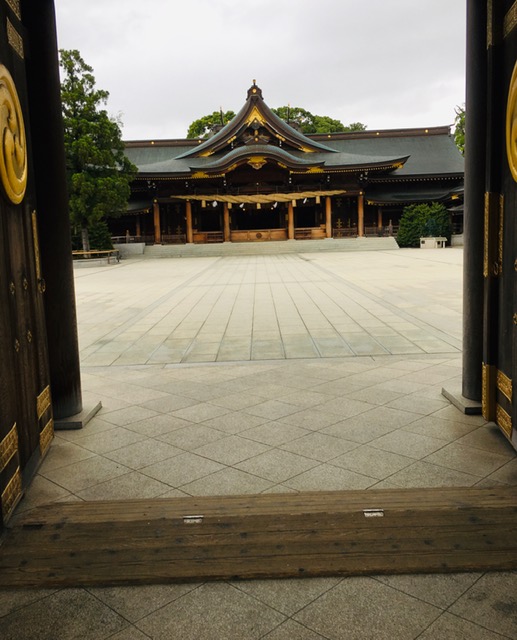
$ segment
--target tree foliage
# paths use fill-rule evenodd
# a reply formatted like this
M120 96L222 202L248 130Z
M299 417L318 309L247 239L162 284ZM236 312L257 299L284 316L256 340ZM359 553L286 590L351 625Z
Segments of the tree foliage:
M96 88L92 67L86 64L77 50L60 50L60 63L63 73L61 92L64 126L70 216L73 230L81 230L84 250L90 249L88 230L105 218L121 215L125 211L130 192L129 184L136 174L136 167L125 157L120 121L110 117L103 107L110 93Z
M465 106L457 106L455 110L456 115L455 118L455 123L454 136L455 142L461 153L464 155L465 149Z
M192 122L189 127L187 134L187 139L196 138L207 138L213 130L214 130L219 126L227 124L232 119L235 117L236 113L230 110L223 113L222 111L215 111Z
M305 134L318 133L331 133L357 131L365 131L367 126L359 122L352 123L346 126L340 121L327 116L321 116L315 115L304 109L297 107L292 107L285 106L271 109L276 115L285 121L299 128L301 132ZM227 111L222 114L219 110L202 117L192 122L187 133L187 138L207 138L212 130L223 124L227 124L236 114L232 111Z
M450 214L442 203L428 203L413 204L405 207L400 221L397 242L400 247L420 247L420 237L447 237L449 242L451 238L451 227Z

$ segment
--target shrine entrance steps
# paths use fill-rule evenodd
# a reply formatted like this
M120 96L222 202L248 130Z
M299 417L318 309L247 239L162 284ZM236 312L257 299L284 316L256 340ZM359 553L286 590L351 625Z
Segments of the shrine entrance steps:
M398 489L159 499L144 500L55 503L31 510L8 528L0 552L0 587L66 587L147 584L164 582L329 576L503 570L515 570L517 566L517 497L514 486L489 489L456 488Z
M384 237L380 238L358 238L311 240L274 241L231 243L195 244L174 244L145 246L144 258L198 257L236 256L241 255L276 255L296 253L343 252L356 251L383 251L394 250L399 248L394 237Z

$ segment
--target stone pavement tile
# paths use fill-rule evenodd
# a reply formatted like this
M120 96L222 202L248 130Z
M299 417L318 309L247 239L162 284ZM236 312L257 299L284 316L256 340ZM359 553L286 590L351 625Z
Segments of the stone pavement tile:
M133 471L126 474L95 485L81 491L77 492L78 497L86 501L105 500L123 500L156 498L171 488L169 486L136 471Z
M379 450L367 445L363 445L333 459L331 464L381 480L412 464L414 460L406 456L402 456L397 454Z
M517 458L514 458L499 468L488 476L486 481L493 482L503 483L507 485L517 485Z
M284 481L286 485L298 491L335 491L359 489L366 489L378 481L374 478L338 467L328 463L324 463L294 477L288 478Z
M124 618L133 623L170 603L194 589L200 585L192 584L145 585L136 586L88 588L87 591Z
M131 423L143 420L157 415L157 412L140 406L129 406L124 408L112 411L108 411L104 410L102 413L102 419L117 426L126 426Z
M61 439L72 442L76 442L77 440L86 436L95 434L110 430L114 428L112 423L104 421L98 414L85 425L82 429L60 430L58 435Z
M143 406L145 402L164 397L168 395L163 392L152 389L142 387L138 385L125 383L119 383L115 384L107 384L103 389L103 394L134 404L138 404Z
M146 436L131 430L120 427L116 427L99 433L84 436L75 440L76 444L88 450L98 454L103 454L140 441L145 439Z
M264 401L263 397L257 395L240 392L238 393L232 393L220 396L212 399L210 403L233 410L238 410L258 404Z
M470 446L478 449L513 458L516 456L516 451L508 441L499 428L494 424L489 424L472 431L455 442L460 445Z
M467 424L463 422L456 422L439 418L435 414L423 417L402 428L402 430L429 436L435 438L441 439L447 442L453 442L458 440L468 433L479 428L471 424Z
M425 630L422 635L418 636L419 640L434 640L438 638L444 639L465 640L502 640L502 636L498 633L494 633L488 630L483 626L475 624L454 615L448 613L444 613Z
M273 486L271 482L234 468L226 468L187 484L182 485L182 491L193 496L241 495L242 494L260 494Z
M359 444L324 434L313 432L284 444L280 446L281 449L323 462L329 461L346 452L358 447Z
M253 395L261 397L263 402L264 399L271 400L282 398L289 394L297 391L297 387L292 387L288 385L289 379L284 374L279 378L277 383L272 382L272 376L267 383L262 382L252 388Z
M9 614L17 610L32 604L56 592L59 589L37 589L33 588L21 589L4 589L3 587L0 591L0 618Z
M276 420L299 411L299 407L277 400L268 400L259 404L248 407L242 411L246 413L271 420Z
M127 621L86 591L81 589L64 589L48 596L28 606L13 612L1 619L2 635L2 640L19 640L23 638L38 638L38 640L55 640L57 636L61 640L103 640L124 629L129 626Z
M61 467L94 456L94 453L75 444L62 439L57 433L48 452L42 463L42 468L48 470Z
M336 380L321 382L321 381L310 389L314 392L321 393L327 395L328 399L330 400L332 396L336 396L341 397L347 394L362 390L369 385L355 385L349 382L347 377L342 377Z
M308 434L310 431L279 421L270 421L241 432L242 437L248 438L267 445L276 446L280 445Z
M83 390L82 397L84 406L95 406L99 401L102 405L102 412L109 412L131 406L130 402L104 395L101 390L91 392ZM104 378L104 385L106 384L106 380Z
M441 613L440 609L398 591L371 578L351 578L343 581L293 617L297 621L331 640L363 640L368 637L377 640L413 640L433 622Z
M389 402L385 405L388 407L410 411L423 415L429 415L448 405L448 401L444 398L428 398L417 392L410 395L403 396Z
M204 444L194 450L196 454L226 465L231 466L269 450L270 447L252 440L233 435L222 438L216 441Z
M40 473L33 478L29 489L24 495L22 499L16 508L15 514L20 514L41 505L56 501L61 498L68 498L72 495L69 490L46 478Z
M262 640L325 640L324 637L292 620L287 620L271 632L264 636Z
M190 425L156 437L156 439L169 444L184 451L192 451L203 445L216 441L224 437L224 433L216 429L208 427L204 424L191 424Z
M346 399L356 400L365 402L376 405L386 405L396 399L403 395L403 391L401 387L398 392L381 388L378 384L373 386L364 388L363 390L346 393ZM402 406L397 408L407 409L411 410L411 408Z
M175 394L164 393L160 398L152 399L141 404L143 408L149 409L155 412L163 413L167 413L197 405L198 401L191 398L183 397L179 395Z
M480 479L476 476L430 463L425 461L419 460L402 470L393 474L389 478L390 482L402 488L424 488L431 487L464 486L473 486Z
M104 454L104 456L116 462L119 462L132 469L136 470L157 462L170 458L183 452L182 450L164 442L150 438L143 441L138 442Z
M341 582L342 578L306 578L302 579L261 580L243 580L230 583L237 589L244 592L285 615L291 616L305 607L326 592Z
M177 429L179 429L193 425L189 421L174 417L168 414L159 414L147 419L127 425L127 429L143 435L147 437L158 437L169 433Z
M426 574L404 575L371 576L377 580L409 595L446 610L451 605L461 596L481 577L482 573L452 573L450 574Z
M337 423L321 430L324 433L347 439L358 443L365 444L394 431L405 425L414 421L418 418L417 414L384 407L378 407L365 412Z
M317 465L316 461L285 451L274 449L261 454L236 465L237 468L249 473L253 474L276 483L284 482L288 479L301 473Z
M217 406L209 403L200 403L188 407L171 412L172 416L198 423L220 416L224 415L230 412L230 410L226 408Z
M325 412L335 414L342 420L350 417L355 416L373 409L376 405L362 401L346 399L342 397L337 397L327 401L323 406Z
M250 596L225 583L210 583L201 586L137 622L135 625L154 640L168 640L179 637L183 640L212 640L216 639L233 640L252 640L261 638L267 633L275 628L285 620L285 616L277 612Z
M295 426L313 431L317 431L340 421L340 417L336 414L325 411L325 405L320 405L319 407L309 408L280 418L279 422Z
M166 460L143 468L140 472L174 488L177 488L198 479L222 469L223 465L191 453L184 453L175 457L171 460Z
M442 448L445 444L443 440L423 435L401 430L393 431L374 440L370 443L372 447L416 459L420 459Z
M315 392L308 389L301 389L301 390L289 393L282 397L282 401L300 408L308 408L324 404L329 398L327 394Z
M480 415L469 415L465 414L454 406L450 405L433 413L433 417L464 423L473 427L478 426L482 426L486 424L485 419Z
M267 418L251 415L242 411L233 411L223 415L204 421L203 426L209 427L228 434L235 434L258 425L264 424L267 420Z
M517 638L517 572L503 572L501 573L487 573L482 577L462 596L449 608L449 612L477 624L482 627L510 638Z
M48 471L42 470L41 475L71 492L74 493L105 481L113 479L130 471L126 466L112 461L100 456L96 456L76 463Z
M426 462L445 467L480 477L485 477L504 465L508 461L508 457L481 450L471 447L463 446L456 443L451 443L427 457Z
M134 626L129 626L123 631L116 634L112 636L110 636L110 640L149 640L149 636L145 634L139 630Z

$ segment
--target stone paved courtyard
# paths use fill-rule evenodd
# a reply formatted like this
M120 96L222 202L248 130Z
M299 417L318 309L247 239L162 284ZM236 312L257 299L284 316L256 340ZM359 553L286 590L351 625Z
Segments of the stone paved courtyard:
M76 278L84 402L102 401L103 408L82 431L60 431L17 513L50 501L88 500L404 487L517 485L517 463L514 452L496 428L478 416L464 416L441 395L441 387L460 383L462 249L449 249L208 258L128 260L112 266L77 270ZM214 639L449 639L490 640L517 637L517 573L461 574L250 581L118 588L0 591L1 638L156 640L181 638Z

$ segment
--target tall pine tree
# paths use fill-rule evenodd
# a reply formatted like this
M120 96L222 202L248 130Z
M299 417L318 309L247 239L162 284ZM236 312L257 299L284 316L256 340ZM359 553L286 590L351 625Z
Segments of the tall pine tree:
M89 230L93 228L107 218L121 215L126 208L130 193L130 183L136 174L136 167L125 157L120 122L110 117L102 106L106 103L109 95L107 91L96 89L92 67L86 64L77 50L60 50L60 64L63 71L61 90L65 138L65 147L69 196L69 206L72 228L76 233L81 232L83 250L90 250Z

